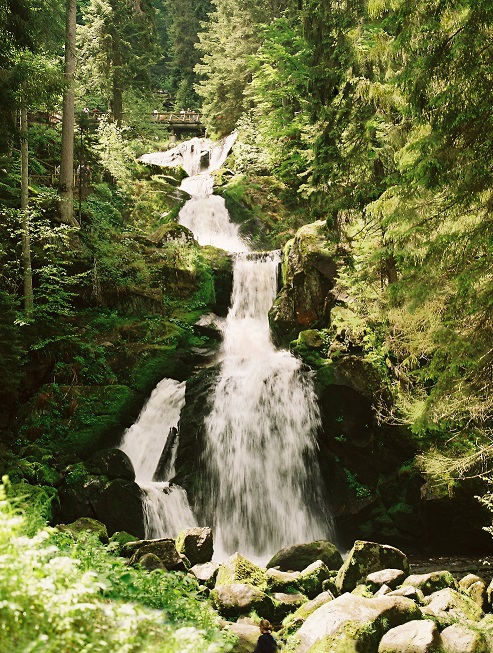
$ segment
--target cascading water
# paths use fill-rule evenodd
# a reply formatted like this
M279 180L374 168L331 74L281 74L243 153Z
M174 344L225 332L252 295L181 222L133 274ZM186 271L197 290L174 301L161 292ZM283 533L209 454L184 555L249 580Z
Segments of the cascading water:
M267 313L275 298L279 252L253 253L239 236L237 227L231 223L223 198L212 195L213 179L210 172L222 165L234 140L234 135L219 144L195 138L165 154L147 155L141 159L160 165L181 164L190 175L180 186L192 196L179 213L179 222L191 229L200 244L217 246L235 255L232 305L222 329L224 337L220 355L220 372L211 401L210 412L206 420L204 498L196 513L214 530L216 558L220 559L238 550L257 561L285 546L330 536L332 523L321 495L322 486L316 454L316 432L320 425L320 416L310 375L289 352L276 349L271 341ZM159 512L147 508L148 532L162 536L162 518ZM122 447L134 461L138 457L124 441ZM167 433L175 424L168 420L161 428ZM190 509L181 505L185 521L190 518Z
M185 491L180 487L172 485L168 482L155 480L157 474L171 479L174 474L175 442L181 410L185 402L185 383L180 383L174 380L165 378L155 388L134 425L125 431L120 448L131 458L136 474L136 480L143 492L143 507L145 534L146 538L166 537L174 537L185 528L195 525L196 521L189 506ZM165 469L159 470L163 454L166 453L167 464Z

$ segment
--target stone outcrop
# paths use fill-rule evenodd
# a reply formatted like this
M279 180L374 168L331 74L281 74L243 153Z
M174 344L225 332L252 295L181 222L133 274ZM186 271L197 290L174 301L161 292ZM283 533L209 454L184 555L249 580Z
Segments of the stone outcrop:
M269 319L274 337L278 343L285 345L303 330L328 325L333 298L329 291L334 287L337 271L335 248L328 242L325 221L319 221L303 227L297 232L295 238L287 244L284 253L284 285L269 315Z

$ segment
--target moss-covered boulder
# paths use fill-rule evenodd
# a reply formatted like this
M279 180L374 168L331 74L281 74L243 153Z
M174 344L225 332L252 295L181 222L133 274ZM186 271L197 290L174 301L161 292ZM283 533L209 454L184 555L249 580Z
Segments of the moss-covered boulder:
M270 559L266 566L269 568L277 567L282 571L302 571L315 561L320 560L330 569L339 569L343 562L342 556L334 544L326 540L317 540L317 541L290 546L280 550Z
M486 609L488 603L487 596L487 587L484 579L474 574L468 574L459 580L459 589L469 596L480 607L484 610Z
M157 569L165 570L165 566L161 559L157 555L153 553L147 553L138 558L138 565L148 571L153 571Z
M274 608L274 621L279 624L287 615L296 611L297 609L308 601L307 596L301 593L288 593L276 592L271 596Z
M406 555L399 550L393 547L372 542L358 540L354 545L339 571L336 580L336 587L340 593L351 591L359 584L364 582L368 575L373 572L389 568L400 569L408 575L409 569L409 564Z
M192 565L210 562L213 554L213 541L212 530L207 527L195 527L186 529L180 533L176 539L176 547L179 553L185 555Z
M400 569L385 569L368 574L365 583L369 586L370 590L374 592L378 591L381 587L386 586L392 590L396 589L400 585L402 584L406 577L406 573Z
M451 588L447 587L432 594L424 599L425 604L421 609L423 615L433 618L442 628L453 624L458 621L479 622L484 615L482 609L470 598Z
M330 591L324 591L315 598L302 604L295 612L287 616L283 621L283 634L288 635L293 633L305 622L308 617L320 607L326 603L333 600L335 598Z
M299 332L303 330L328 326L330 317L330 309L334 301L328 292L334 287L337 274L337 267L335 246L328 242L325 221L320 221L301 227L295 237L284 250L284 284L269 315L269 319L275 340L284 345L298 336Z
M445 571L436 571L424 574L414 574L407 577L403 582L403 586L413 586L421 592L423 596L427 596L441 589L448 588L457 589L457 583L452 574L448 571L444 570Z
M114 533L110 538L110 544L116 547L116 549L119 554L124 546L130 542L134 542L138 540L137 537L125 531L119 531Z
M310 599L314 598L323 591L323 583L330 578L331 574L329 569L322 560L317 560L310 565L301 572L298 582L298 585L303 593Z
M456 623L445 628L441 633L441 639L442 649L444 653L487 653L493 649L488 647L483 634L465 624Z
M278 592L293 591L300 588L299 587L298 581L301 575L299 571L293 572L284 572L274 568L268 568L266 572L267 587L270 592Z
M81 534L88 532L94 533L102 543L107 544L109 541L107 529L105 524L92 518L82 517L70 524L59 524L57 527L60 531L69 533L76 539L81 536Z
M239 553L236 553L220 566L216 580L216 587L223 585L227 585L240 583L252 585L264 591L267 587L267 584L265 571L250 561Z
M363 598L346 593L320 607L308 617L295 636L299 638L300 642L295 653L325 653L331 651L363 651L367 653L377 653L379 643L383 635L392 628L407 622L422 618L419 609L411 600L400 597Z
M183 559L176 549L174 540L170 538L163 538L152 540L142 540L128 543L122 547L122 555L129 558L129 564L134 565L139 564L142 557L147 554L153 554L160 560L166 569L184 571L185 567Z
M254 611L259 617L272 620L274 615L274 606L270 597L264 592L250 584L244 583L231 583L218 585L211 591L210 597L214 606L220 614L226 617L235 617L248 614Z

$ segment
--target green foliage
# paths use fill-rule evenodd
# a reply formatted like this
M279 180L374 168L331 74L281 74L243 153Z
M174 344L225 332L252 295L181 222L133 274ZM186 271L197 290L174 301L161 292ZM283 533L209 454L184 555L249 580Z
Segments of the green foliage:
M121 560L113 557L94 535L75 541L69 535L53 531L41 530L33 536L26 536L26 521L6 498L2 487L0 498L0 551L3 563L0 567L0 633L9 653L19 653L30 649L45 653L74 648L78 650L105 651L112 647L120 651L148 653L175 653L196 650L215 653L229 649L226 639L220 635L212 608L200 601L194 582L186 576L164 572L150 573L131 569Z

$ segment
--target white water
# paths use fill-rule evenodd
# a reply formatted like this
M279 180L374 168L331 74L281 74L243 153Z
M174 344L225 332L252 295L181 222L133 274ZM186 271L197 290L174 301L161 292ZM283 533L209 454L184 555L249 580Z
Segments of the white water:
M238 550L252 559L262 561L284 546L327 537L331 534L331 523L320 490L322 486L316 455L316 432L320 425L320 417L310 374L303 371L299 361L286 351L276 349L271 340L267 315L276 295L279 252L252 253L231 222L223 199L212 195L213 185L212 171L222 165L234 140L232 136L219 144L195 138L165 154L145 155L145 160L162 165L181 164L190 175L180 186L192 196L179 213L179 222L191 229L200 244L220 247L235 254L232 306L223 327L224 339L220 355L220 371L206 422L205 464L207 471L203 480L203 504L196 508L203 522L214 529L215 558L222 559ZM151 481L163 447L163 439L172 427L177 427L182 403L176 383L166 379L154 402L169 402L171 409L159 403L161 430L147 427L146 408L121 445L139 470L139 482L150 498L145 508L148 537L156 537L173 528L180 530L193 519L184 491L166 494L168 488ZM211 151L209 167L202 171L203 153L207 148Z
M124 434L120 448L131 458L136 474L136 480L143 492L143 503L145 538L174 537L185 528L195 525L196 521L190 508L184 490L167 482L159 482L154 480L164 448L169 445L168 461L166 466L168 479L174 475L174 458L177 448L168 439L175 439L174 434L178 428L181 410L185 402L185 383L165 378L156 386L135 423Z

